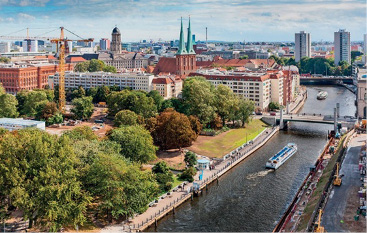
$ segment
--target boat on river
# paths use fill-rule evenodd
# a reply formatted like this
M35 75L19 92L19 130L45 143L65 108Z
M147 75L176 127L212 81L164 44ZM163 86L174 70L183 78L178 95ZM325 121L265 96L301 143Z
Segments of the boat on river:
M317 95L317 99L319 100L323 100L327 98L328 94L326 91L320 91Z
M286 146L280 151L275 155L269 159L269 160L266 164L266 168L274 169L274 170L278 168L294 154L297 152L297 145L294 143L288 143L288 145Z

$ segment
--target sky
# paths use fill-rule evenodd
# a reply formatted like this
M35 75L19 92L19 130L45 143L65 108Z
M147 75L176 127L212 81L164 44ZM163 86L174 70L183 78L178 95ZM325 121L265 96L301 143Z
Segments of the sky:
M333 41L334 32L344 28L351 33L351 41L361 41L366 30L366 0L0 0L0 35L26 36L25 28L30 28L30 36L58 36L57 28L62 26L84 38L111 38L111 33L116 24L120 30L123 43L144 40L162 40L166 41L178 39L180 27L180 17L184 18L184 27L187 27L189 14L191 18L192 33L196 35L196 40L205 40L205 27L208 27L208 40L235 41L294 41L294 33L301 31L311 32L312 41ZM73 35L66 33L69 38L76 39Z

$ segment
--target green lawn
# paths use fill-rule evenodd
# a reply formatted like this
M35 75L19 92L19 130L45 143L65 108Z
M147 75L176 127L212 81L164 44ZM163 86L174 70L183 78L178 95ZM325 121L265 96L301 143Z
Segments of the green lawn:
M234 149L240 146L246 142L246 134L247 136L247 141L254 139L261 131L267 127L265 123L258 119L254 119L248 124L247 124L245 128L233 129L213 137L214 136L200 136L196 142L189 149L197 153L197 154L204 155L210 157L215 157L220 158L222 157Z

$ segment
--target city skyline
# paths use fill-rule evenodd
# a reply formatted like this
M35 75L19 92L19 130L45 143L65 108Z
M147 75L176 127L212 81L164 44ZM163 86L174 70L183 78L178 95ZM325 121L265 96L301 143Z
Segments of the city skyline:
M178 39L177 29L182 15L186 24L190 14L192 19L192 31L196 36L197 40L205 40L205 27L208 27L208 40L231 41L293 41L295 32L302 31L310 32L314 41L333 41L333 33L341 28L351 32L351 41L362 41L364 32L360 25L365 25L366 16L364 0L295 1L285 0L274 2L269 0L253 1L232 1L223 5L222 1L192 0L182 2L174 0L167 3L151 0L146 1L132 0L108 2L97 0L84 1L80 0L58 2L53 0L0 0L0 24L2 29L1 36L29 27L31 36L39 35L58 27L63 26L83 37L103 38L111 38L111 30L116 25L120 29L122 41L127 42L153 39L166 41ZM58 36L56 31L44 36ZM11 35L22 35L26 32L19 32Z

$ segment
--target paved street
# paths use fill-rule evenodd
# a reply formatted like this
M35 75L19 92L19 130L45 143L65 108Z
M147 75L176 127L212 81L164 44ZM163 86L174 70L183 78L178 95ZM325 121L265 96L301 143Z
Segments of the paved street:
M359 135L351 140L346 156L343 162L341 167L340 174L344 174L344 177L342 179L342 185L339 187L334 187L331 193L324 212L322 219L322 224L327 232L335 232L348 231L348 230L343 222L353 220L353 216L348 216L348 219L343 219L345 214L347 205L348 199L358 195L357 191L361 185L360 174L358 170L358 166L359 154L361 147L366 139L366 134L362 135ZM357 212L353 210L354 215ZM362 224L361 219L359 222Z

